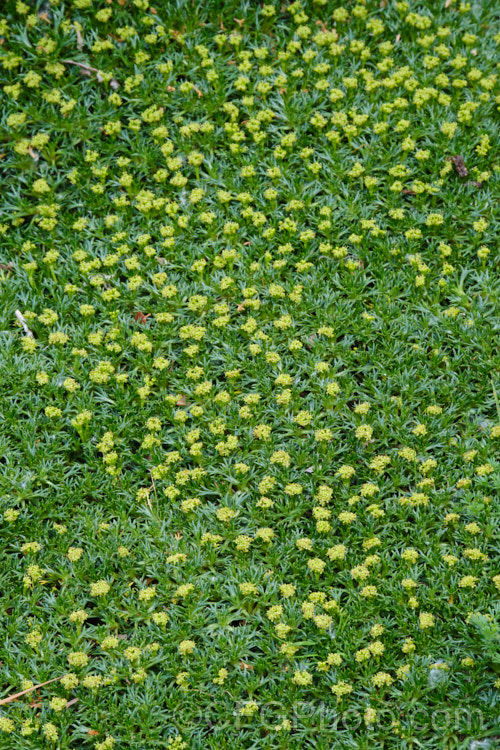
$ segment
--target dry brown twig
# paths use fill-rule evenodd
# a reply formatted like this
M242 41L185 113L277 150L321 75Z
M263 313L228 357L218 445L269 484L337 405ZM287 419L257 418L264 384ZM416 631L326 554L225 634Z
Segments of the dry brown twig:
M28 337L32 338L34 337L33 333L28 326L27 322L20 310L16 310L15 315L17 319L22 327L25 333Z
M72 65L79 67L84 75L92 76L92 72L96 74L96 78L99 83L102 83L104 80L99 70L91 66L86 63L81 63L76 61L70 60L65 60L61 61L65 64ZM110 84L111 88L115 90L119 89L119 84L115 79L111 79Z
M61 679L61 677L53 678L43 683L38 684L31 687L25 690L24 690L0 700L0 706L13 701L26 694L52 683Z

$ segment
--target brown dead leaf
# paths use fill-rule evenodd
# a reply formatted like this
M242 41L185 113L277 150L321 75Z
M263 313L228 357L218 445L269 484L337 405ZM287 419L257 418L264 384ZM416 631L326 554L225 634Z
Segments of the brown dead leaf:
M197 94L200 99L203 95L203 93L200 89L193 85L193 89Z
M254 670L254 667L242 661L240 661L240 669L243 670L247 670L251 671Z
M78 698L74 698L66 703L65 707L66 709L75 704L80 700Z
M175 87L171 86L167 86L166 89L166 90L170 92L174 92L176 90Z
M88 731L87 729L87 734L91 736L97 736L99 735L99 731L93 729L89 729Z
M139 323L141 324L145 324L151 315L150 313L146 314L145 314L140 311L138 311L135 315L134 320Z
M236 310L238 313L244 311L245 309L245 302L241 303L237 306Z
M451 160L455 169L457 173L460 177L466 177L469 173L467 168L461 155L456 155L451 157Z
M176 402L176 406L186 406L187 400L185 395L181 395L177 401Z
M241 19L233 18L233 21L239 25L241 27L245 23L245 19Z
M31 147L33 146L29 146L28 151L29 154L34 161L38 161L39 157L38 153Z
M183 534L180 532L176 532L176 534L174 536L175 539L178 540L182 539L183 538Z

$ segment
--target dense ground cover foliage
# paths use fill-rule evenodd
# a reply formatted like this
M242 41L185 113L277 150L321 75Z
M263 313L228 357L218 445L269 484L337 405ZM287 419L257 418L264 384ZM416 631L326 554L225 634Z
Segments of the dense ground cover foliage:
M496 742L500 683L498 452L500 433L498 337L498 110L498 9L495 3L452 0L267 3L122 0L24 1L4 3L0 22L1 148L2 449L1 454L1 698L25 693L0 705L0 748L190 749L213 748L488 748Z

